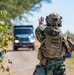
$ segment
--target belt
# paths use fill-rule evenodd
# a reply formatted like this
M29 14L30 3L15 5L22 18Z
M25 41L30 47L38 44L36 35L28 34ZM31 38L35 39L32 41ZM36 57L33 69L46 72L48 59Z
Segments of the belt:
M49 61L54 60L60 60L64 58L45 58Z
M53 65L56 65L64 63L64 60L62 59L54 61L53 62L49 61L47 65L47 67L49 67Z
M58 58L49 58L45 57L48 61L55 60L65 60L65 56Z

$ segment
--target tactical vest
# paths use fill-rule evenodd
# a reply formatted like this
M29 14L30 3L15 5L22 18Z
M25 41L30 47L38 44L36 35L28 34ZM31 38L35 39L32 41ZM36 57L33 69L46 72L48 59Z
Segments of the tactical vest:
M63 39L61 36L62 35L54 36L48 36L47 34L46 38L45 43L44 41L46 49L45 52L43 52L44 57L49 58L60 58L64 56L65 54L65 49L66 48L62 47L62 43Z

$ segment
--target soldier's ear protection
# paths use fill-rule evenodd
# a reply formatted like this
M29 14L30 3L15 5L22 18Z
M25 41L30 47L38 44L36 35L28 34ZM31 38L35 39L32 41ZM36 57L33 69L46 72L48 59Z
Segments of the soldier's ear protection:
M60 18L60 23L58 23L58 27L61 27L62 25L62 20L61 22L62 18L61 16ZM45 18L47 25L51 26L50 25L50 23L48 21L48 16L46 16L46 20ZM59 19L55 18L52 18L52 21L57 21Z
M45 19L48 24L48 16L46 16L46 19Z
M62 27L62 15L60 18L60 23L58 23L58 27Z
M50 26L50 23L48 23L48 17L47 15L45 20L48 26Z

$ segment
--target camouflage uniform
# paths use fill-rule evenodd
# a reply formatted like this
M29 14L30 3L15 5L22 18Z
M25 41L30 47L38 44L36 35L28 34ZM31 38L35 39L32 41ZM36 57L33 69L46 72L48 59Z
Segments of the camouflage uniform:
M57 31L59 34L55 36L53 36L49 33L52 33L50 29L50 26L45 25L41 24L43 25L39 25L36 29L35 32L37 39L41 44L40 48L39 48L37 57L40 61L40 65L43 65L45 67L46 75L65 75L65 67L64 63L65 59L65 56L74 50L74 45L72 41L70 39L69 41L67 35L62 33L59 27L56 27L58 28L54 30Z

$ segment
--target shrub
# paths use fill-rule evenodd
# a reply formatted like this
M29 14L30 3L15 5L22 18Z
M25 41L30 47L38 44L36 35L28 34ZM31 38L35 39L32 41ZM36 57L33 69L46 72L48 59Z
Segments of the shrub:
M9 66L6 66L4 65L6 61L7 62L10 64L12 64L12 61L9 59L7 59L9 58L4 55L8 52L7 49L8 45L8 41L11 41L9 40L13 41L12 27L12 24L7 23L5 19L6 19L7 15L7 11L5 10L1 10L0 13L0 70L3 72L8 72L8 74L10 70Z

